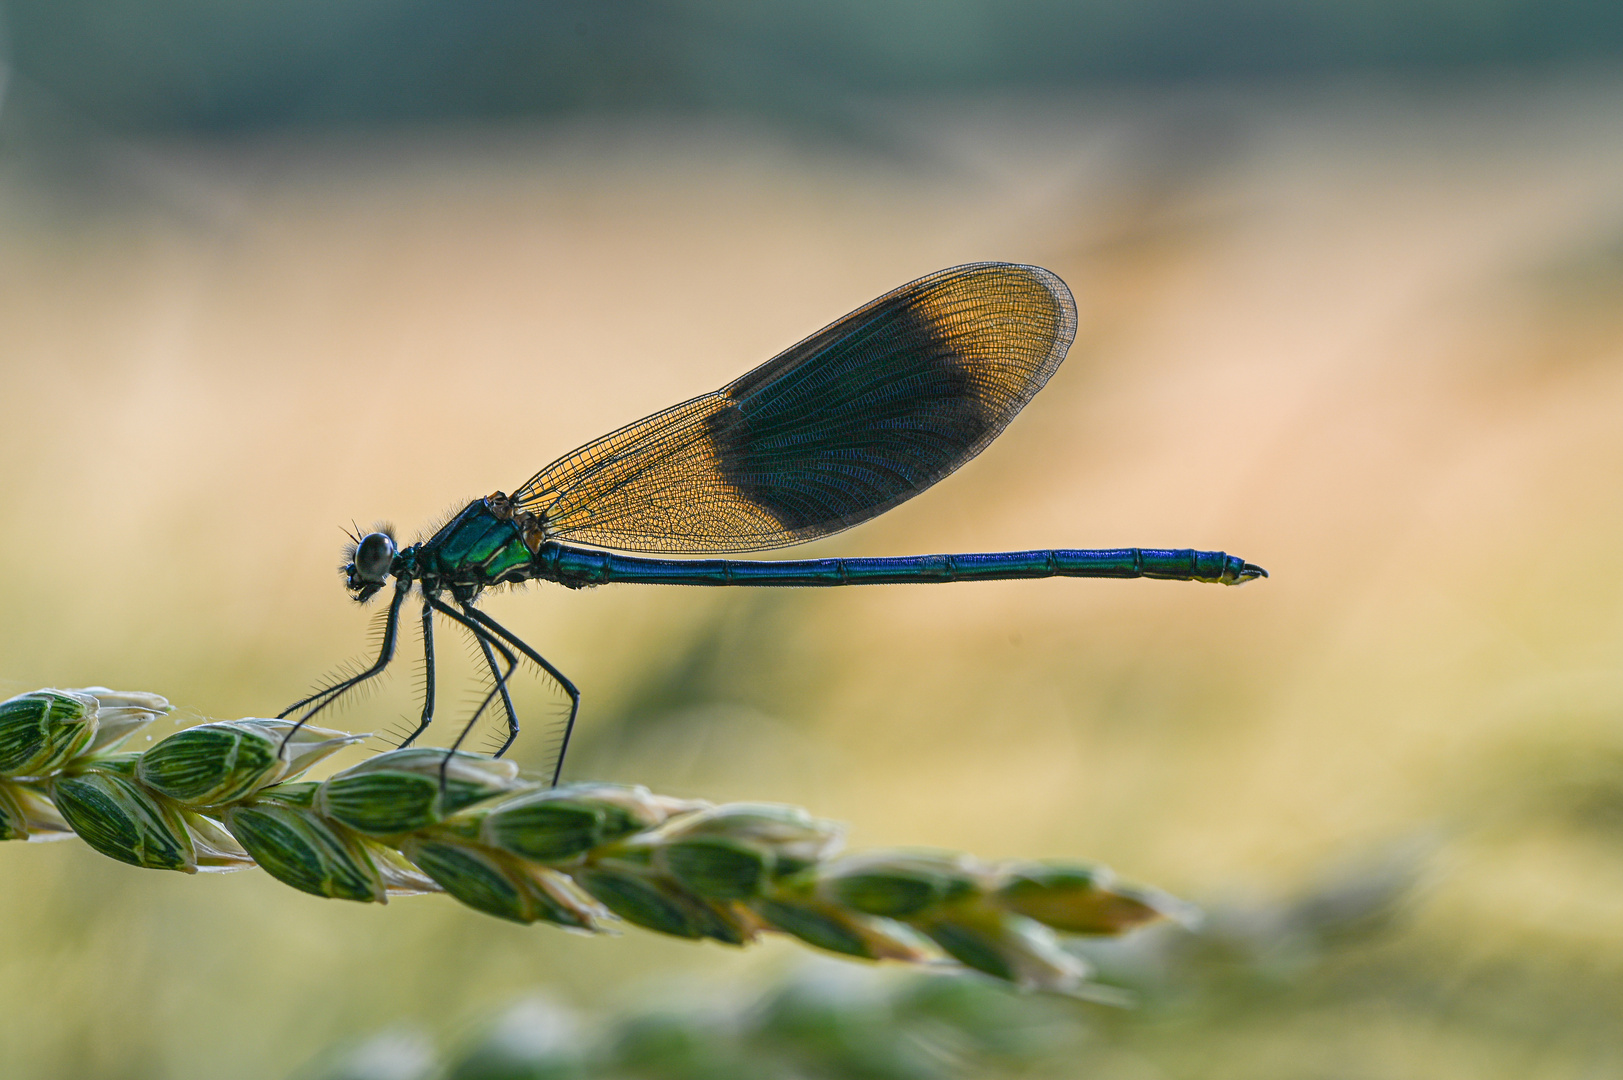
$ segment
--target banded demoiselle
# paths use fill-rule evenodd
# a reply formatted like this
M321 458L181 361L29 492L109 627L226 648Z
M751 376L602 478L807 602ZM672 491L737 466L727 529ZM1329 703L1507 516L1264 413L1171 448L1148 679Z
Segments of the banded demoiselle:
M386 529L354 537L343 572L354 599L364 603L395 580L376 662L294 703L280 715L305 721L387 667L398 642L400 612L414 584L419 592L426 677L421 720L402 745L410 745L432 722L435 704L433 617L441 615L472 635L494 682L453 748L494 703L507 723L503 754L520 731L508 684L522 655L556 681L570 699L551 777L556 784L581 701L578 689L555 666L474 604L488 586L542 580L577 588L613 583L731 586L821 586L1066 577L1149 578L1239 584L1267 575L1263 568L1222 552L1129 548L778 561L636 557L613 552L677 555L762 551L825 537L871 519L925 490L971 459L995 439L1056 371L1076 334L1076 310L1070 290L1056 274L1035 266L988 262L950 268L911 282L861 307L718 390L638 420L561 457L514 490L473 501L427 539L401 548Z

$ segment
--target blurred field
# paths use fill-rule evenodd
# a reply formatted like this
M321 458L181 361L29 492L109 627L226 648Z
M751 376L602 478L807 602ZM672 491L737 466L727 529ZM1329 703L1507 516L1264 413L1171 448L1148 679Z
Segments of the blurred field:
M1263 564L1274 577L1244 590L1150 582L1038 582L745 595L632 586L493 595L486 606L576 679L587 698L567 776L634 780L671 793L790 801L852 823L854 845L933 844L994 856L1084 855L1198 901L1286 894L1395 843L1428 851L1419 887L1384 934L1332 965L1186 1009L1108 1020L1090 1075L1127 1078L1600 1077L1623 1066L1623 562L1623 85L1596 83L1416 90L1369 84L1283 96L1231 93L895 104L873 109L850 139L703 122L605 122L130 145L14 113L0 158L0 493L4 588L0 690L99 683L164 692L196 718L273 714L364 643L367 624L333 573L346 525L388 518L408 536L470 498L515 486L556 455L627 420L717 386L872 296L937 268L981 258L1039 262L1070 282L1083 313L1077 346L1050 386L988 452L928 495L807 553L881 554L1129 544L1221 548ZM611 1007L682 971L721 981L788 962L787 947L739 954L634 935L603 942L505 925L430 897L375 910L315 901L251 873L199 880L139 873L70 844L0 848L0 1072L7 1077L286 1077L335 1039L404 1019L451 1032L534 986L590 1007ZM342 717L358 731L397 725L413 706L405 663L388 691ZM542 717L553 704L536 685L521 705Z

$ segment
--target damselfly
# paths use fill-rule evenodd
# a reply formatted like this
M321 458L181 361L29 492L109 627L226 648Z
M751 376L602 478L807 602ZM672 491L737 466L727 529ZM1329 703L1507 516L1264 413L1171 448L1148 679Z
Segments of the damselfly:
M639 420L561 457L515 490L471 502L428 539L401 548L387 530L356 537L343 572L354 599L365 603L394 580L376 662L296 702L280 715L304 722L386 668L396 652L401 611L414 585L419 595L426 676L421 720L402 745L410 744L430 725L435 707L434 617L442 616L472 635L493 682L453 748L492 705L507 723L503 754L520 731L508 684L522 656L561 686L570 701L551 778L556 784L580 704L579 690L554 665L475 605L485 588L542 579L575 588L611 583L729 586L820 586L1065 577L1153 578L1239 584L1267 575L1262 568L1221 552L1131 548L777 561L636 557L614 551L667 555L761 551L821 538L873 518L933 485L986 448L1057 370L1076 333L1076 310L1069 288L1053 273L1033 266L980 262L939 271L874 300L722 388Z

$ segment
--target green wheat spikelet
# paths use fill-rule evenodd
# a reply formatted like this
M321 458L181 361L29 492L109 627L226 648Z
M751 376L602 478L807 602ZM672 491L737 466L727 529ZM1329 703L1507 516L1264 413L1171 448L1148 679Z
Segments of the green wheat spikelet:
M0 839L48 840L75 834L104 855L136 866L193 873L259 867L285 884L320 897L383 903L393 896L442 891L480 912L523 923L543 922L596 934L623 922L668 935L745 945L772 931L847 957L915 963L956 963L1027 989L1090 995L1087 964L1062 946L1061 934L1116 935L1184 908L1163 893L1121 886L1101 867L1067 863L984 863L965 855L920 850L842 855L843 828L798 808L772 804L714 804L655 795L643 787L591 782L549 787L505 761L427 748L389 751L317 783L298 779L311 765L367 737L263 718L211 723L180 731L141 753L119 752L124 741L170 709L162 696L93 689L41 690L0 702Z

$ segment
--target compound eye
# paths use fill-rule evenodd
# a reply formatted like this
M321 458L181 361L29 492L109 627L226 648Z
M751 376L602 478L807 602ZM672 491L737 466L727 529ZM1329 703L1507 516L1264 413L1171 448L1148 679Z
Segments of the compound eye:
M383 583L392 564L396 551L395 543L386 533L374 532L363 537L357 546L354 559L356 577L363 581L376 584Z

